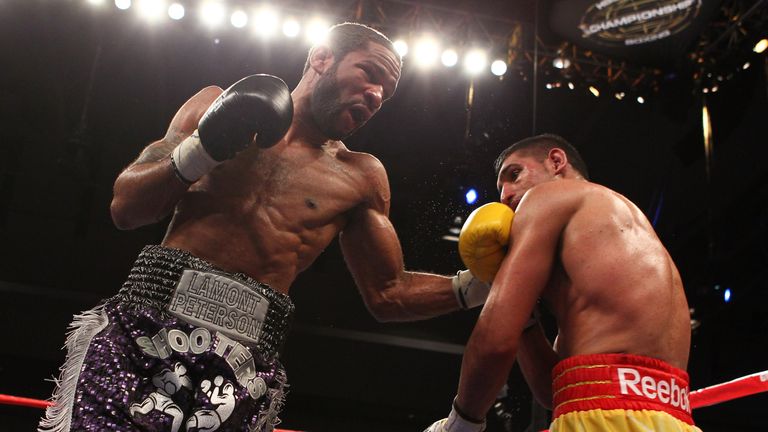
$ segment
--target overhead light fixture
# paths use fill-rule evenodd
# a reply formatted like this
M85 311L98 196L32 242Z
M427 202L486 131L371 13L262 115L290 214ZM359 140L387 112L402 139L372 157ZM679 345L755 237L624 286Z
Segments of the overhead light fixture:
M301 25L297 20L293 18L289 18L283 22L282 28L283 34L287 37L292 38L297 37L301 30Z
M203 23L209 27L215 27L221 24L225 18L225 7L221 2L210 0L201 4L199 11L199 17Z
M185 15L185 10L184 6L178 3L174 3L169 6L168 10L168 14L170 18L174 20L178 20L182 19Z
M271 8L266 6L264 6L255 13L252 26L254 33L263 38L268 38L274 35L278 31L279 19L277 12Z
M118 9L122 10L126 10L130 8L131 6L131 0L115 0L115 5Z
M458 62L458 54L455 50L451 49L446 49L441 56L441 61L443 65L447 67L451 67L455 66Z
M140 0L137 4L137 9L139 14L145 19L149 21L156 21L162 17L165 11L165 1Z
M754 45L753 51L756 53L763 53L768 47L768 39L764 38L763 38Z
M248 15L244 11L240 10L236 10L231 14L230 18L230 22L234 28L242 28L246 26L248 21Z
M330 28L326 21L320 18L315 18L307 25L306 30L306 37L308 42L312 45L323 43L326 39L328 35L328 31Z
M420 67L427 68L434 66L438 59L439 55L439 47L437 42L434 37L428 36L424 36L419 40L417 41L414 47L414 60Z
M408 53L409 49L408 45L406 41L402 39L398 39L393 42L395 49L401 57L405 57Z
M566 69L571 66L571 62L569 59L562 57L555 57L553 61L553 66L558 69Z
M498 76L502 76L506 73L507 69L507 65L505 61L501 60L495 60L491 65L491 71L494 75Z
M486 54L484 51L477 49L471 51L466 54L464 60L465 70L471 74L475 75L483 71L487 64L487 59Z

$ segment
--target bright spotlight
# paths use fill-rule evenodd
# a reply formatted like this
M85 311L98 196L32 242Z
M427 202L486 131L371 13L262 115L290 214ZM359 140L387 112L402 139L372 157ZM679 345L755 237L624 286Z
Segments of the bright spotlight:
M199 11L199 17L204 24L210 27L215 27L220 25L224 20L226 14L224 4L214 0L207 1L202 4Z
M137 9L139 14L144 18L150 21L155 21L159 19L164 14L166 6L164 1L156 0L139 0L137 4Z
M750 62L745 62L742 67L743 71L744 70L748 69L751 65Z
M115 5L118 9L122 10L126 10L130 8L131 6L131 0L115 0Z
M436 41L432 37L425 36L417 42L414 48L414 60L420 67L431 67L437 62L439 54L439 48Z
M178 3L174 3L169 6L168 10L168 14L170 18L174 20L178 20L182 19L185 15L185 10L184 6Z
M393 42L395 49L401 57L405 57L408 53L409 49L408 45L406 41L401 39L398 39Z
M88 0L88 4L89 3L95 6L100 6L104 4L104 0Z
M290 18L283 22L282 28L283 34L287 37L292 38L297 37L301 30L301 27L298 21L292 18Z
M595 97L599 97L600 93L598 89L597 88L593 86L589 86L589 90Z
M279 19L277 12L272 9L267 7L263 7L255 14L252 26L256 34L260 35L261 37L268 38L272 36L277 32Z
M760 54L758 53L763 53L768 47L768 39L765 38L760 40L760 41L756 43L753 49L754 52Z
M442 53L441 57L441 61L443 65L447 67L451 67L455 66L458 62L458 55L456 51L452 49L447 49Z
M574 90L575 89L575 85L571 82L567 82L569 83L567 85L570 90Z
M637 102L640 104L644 104L645 100L642 96L638 96L637 98Z
M470 205L475 203L477 200L478 196L477 192L474 188L470 188L466 193L465 195L466 203Z
M732 297L732 293L730 288L726 288L724 292L724 294L723 298L725 303L729 303Z
M567 69L571 64L570 60L566 58L560 57L558 57L553 60L553 65L555 68L562 69Z
M326 40L327 34L330 27L326 22L318 18L313 20L307 25L306 30L306 35L307 41L314 45L322 43Z
M623 99L625 96L625 92L619 92L615 93L615 98L618 100L623 100Z
M492 62L491 67L491 71L494 75L498 76L502 76L506 73L507 69L507 65L505 61L501 60L496 60Z
M230 18L230 22L234 28L242 28L246 26L248 21L248 14L241 10L236 10L231 14Z
M487 57L485 52L478 49L469 52L465 55L464 62L465 69L468 73L473 74L477 74L483 71L487 64Z

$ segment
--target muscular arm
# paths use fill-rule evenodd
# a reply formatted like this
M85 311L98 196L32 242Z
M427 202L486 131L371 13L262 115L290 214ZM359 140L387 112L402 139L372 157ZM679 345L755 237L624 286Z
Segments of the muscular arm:
M551 371L559 360L558 356L538 323L521 334L519 348L517 355L518 364L523 375L530 388L535 399L545 408L552 409L552 386Z
M547 282L554 263L560 234L572 214L571 205L566 201L573 200L554 191L541 190L542 186L531 190L520 204L512 229L512 245L497 274L485 305L466 347L463 359L458 393L456 402L468 416L479 419L484 417L494 401L499 390L504 383L515 360L523 328Z
M116 179L113 190L113 198L110 208L113 221L119 229L130 229L157 222L169 214L189 186L177 178L173 171L169 156L172 150L195 130L200 119L208 107L222 91L219 87L211 86L200 91L186 102L175 115L164 138L147 146L135 161L124 170Z
M388 217L389 207L389 188L383 167L379 163L371 176L375 178L373 188L376 192L376 196L356 209L340 236L340 242L345 259L366 305L373 316L380 321L404 321L425 319L460 309L451 286L451 278L432 274L405 271L401 247L395 230Z

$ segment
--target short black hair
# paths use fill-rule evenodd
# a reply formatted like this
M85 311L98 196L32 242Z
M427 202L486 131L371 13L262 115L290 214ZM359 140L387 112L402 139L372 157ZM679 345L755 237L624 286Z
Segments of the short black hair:
M325 43L331 50L336 61L340 61L350 52L366 49L371 42L376 43L385 47L395 54L400 66L402 66L402 58L395 48L393 42L386 36L382 33L368 26L362 24L350 22L345 22L332 26L328 31L327 38ZM306 73L310 66L310 57L313 49L310 49L302 74Z
M507 157L513 153L521 151L527 155L531 155L542 160L546 159L551 149L556 148L560 148L565 152L569 162L585 179L589 179L588 169L583 159L575 147L561 136L548 133L538 135L526 138L515 143L503 150L494 163L495 175L498 176L502 164Z

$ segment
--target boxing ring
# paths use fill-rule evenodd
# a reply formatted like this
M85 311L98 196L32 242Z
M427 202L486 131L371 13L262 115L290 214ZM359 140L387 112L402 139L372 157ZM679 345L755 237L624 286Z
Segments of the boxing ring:
M768 370L755 373L740 377L729 381L699 389L691 392L689 396L690 405L692 409L710 406L764 392L768 392ZM0 405L13 405L44 409L53 404L49 401L4 394L0 394ZM275 432L297 432L284 429L275 429Z

